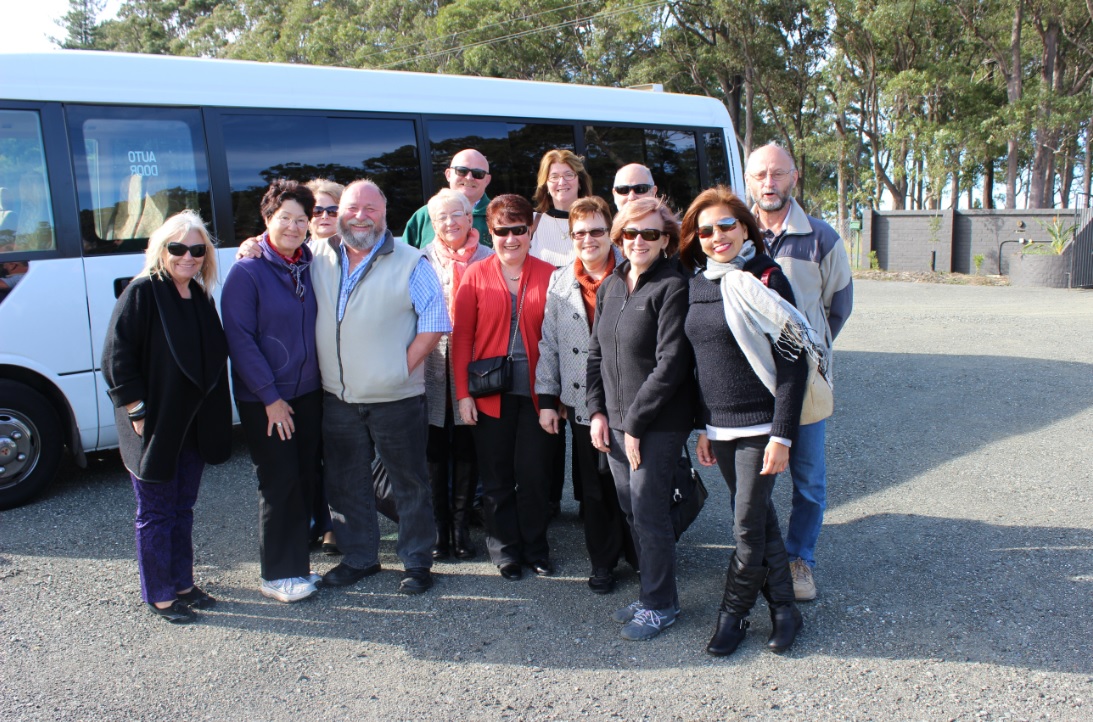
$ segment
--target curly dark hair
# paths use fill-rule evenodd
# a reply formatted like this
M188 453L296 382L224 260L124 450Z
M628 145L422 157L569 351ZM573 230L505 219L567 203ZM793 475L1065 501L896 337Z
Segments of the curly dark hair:
M260 209L263 217L267 222L285 202L290 200L298 202L303 208L309 219L315 206L315 197L311 190L305 185L292 180L278 178L272 182L262 199Z

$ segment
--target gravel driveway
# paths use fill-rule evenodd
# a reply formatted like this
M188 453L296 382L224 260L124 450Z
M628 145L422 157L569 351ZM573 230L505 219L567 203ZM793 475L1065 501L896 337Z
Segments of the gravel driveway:
M627 571L614 595L591 595L576 504L569 499L550 532L560 576L508 583L484 560L438 565L435 590L413 599L394 593L400 576L390 524L380 551L386 571L349 589L322 589L317 598L290 606L258 595L256 478L241 442L230 463L207 469L196 513L195 541L198 582L222 601L195 625L175 628L149 616L140 599L132 530L133 494L116 453L105 454L86 471L67 464L46 498L0 515L0 718L7 720L243 719L755 719L1093 719L1093 292L858 281L855 312L836 346L837 413L828 426L829 508L818 552L819 599L802 606L807 626L790 653L779 657L764 650L770 622L760 601L748 638L733 657L715 660L703 651L714 623L731 541L727 492L719 476L702 470L711 495L707 507L679 546L680 621L653 642L624 643L607 615L636 597L637 579ZM776 494L783 519L788 510L788 477L782 477ZM316 553L315 567L324 572L333 562Z

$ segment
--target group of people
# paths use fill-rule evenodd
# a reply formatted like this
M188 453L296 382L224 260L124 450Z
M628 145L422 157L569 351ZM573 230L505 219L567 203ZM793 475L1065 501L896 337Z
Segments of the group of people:
M534 202L512 193L488 199L489 161L473 148L456 153L444 174L449 184L412 217L400 243L386 226L386 196L373 182L273 181L261 204L267 232L243 245L223 287L221 321L209 295L216 275L214 247L198 215L188 211L171 218L150 237L145 268L119 298L101 364L117 411L120 447L137 496L137 551L144 599L154 613L174 623L187 623L215 601L193 583L191 514L204 464L224 461L229 453L228 358L237 406L259 485L261 594L288 603L313 595L318 586L348 586L381 570L373 460L382 459L394 500L403 594L421 593L433 586L432 563L477 556L469 527L473 498L480 493L489 559L506 580L555 574L547 528L564 479L565 428L571 437L573 489L581 504L592 593L611 593L617 565L625 559L640 575L640 597L612 614L626 640L650 640L675 621L680 611L670 508L676 467L695 428L699 463L719 468L733 496L735 545L709 653L730 655L744 637L749 613L761 592L768 601L773 628L768 647L787 650L804 622L795 602L815 598L814 551L825 507L824 424L799 424L811 357L825 359L852 306L852 289L845 249L831 226L805 214L792 196L798 174L788 152L772 144L749 155L746 178L754 209L724 186L705 190L680 217L658 193L650 170L635 163L619 170L612 189L617 213L595 195L582 159L568 150L551 150L541 160ZM776 474L788 468L795 481L788 536L783 540L771 496ZM310 568L309 544L317 532L331 531L343 559L321 577Z

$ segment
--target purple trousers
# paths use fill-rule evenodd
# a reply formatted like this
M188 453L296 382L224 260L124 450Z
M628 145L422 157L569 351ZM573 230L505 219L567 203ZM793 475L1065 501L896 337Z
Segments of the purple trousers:
M136 549L141 581L142 598L148 603L172 601L177 597L177 593L193 586L193 552L192 543L193 509L198 494L204 463L195 448L185 446L181 451L175 478L168 482L150 482L142 481L131 475L136 499Z

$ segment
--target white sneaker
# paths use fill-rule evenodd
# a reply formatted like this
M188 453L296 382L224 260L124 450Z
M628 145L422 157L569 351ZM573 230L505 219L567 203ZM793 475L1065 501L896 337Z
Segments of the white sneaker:
M799 558L790 562L790 569L796 601L813 601L817 596L817 590L812 570L810 566L804 561Z
M306 577L296 577L273 580L263 580L259 592L264 596L286 603L296 602L309 597L317 592L315 585Z

